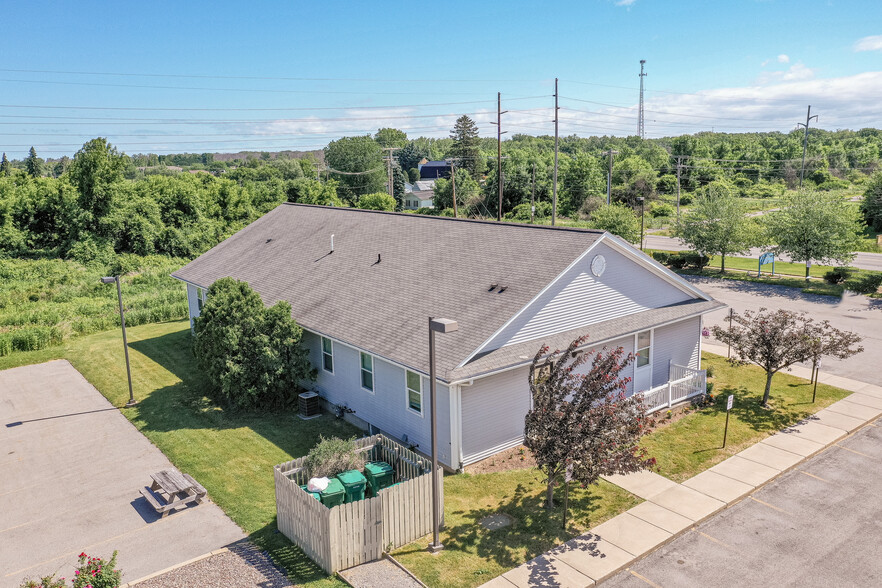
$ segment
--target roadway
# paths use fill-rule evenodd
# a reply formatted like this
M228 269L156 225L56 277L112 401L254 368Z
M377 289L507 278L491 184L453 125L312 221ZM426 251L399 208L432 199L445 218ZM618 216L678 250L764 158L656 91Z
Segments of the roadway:
M797 288L760 283L726 280L704 276L688 276L682 276L706 293L723 302L739 313L745 310L757 310L762 307L774 310L782 308L798 312L804 311L817 321L829 320L834 327L855 332L863 337L864 352L845 360L824 359L822 368L824 372L874 384L880 384L880 368L875 362L882 354L882 300L846 292L842 298L804 293ZM704 315L704 325L726 326L729 307Z
M751 586L879 586L882 582L882 558L878 555L882 539L882 468L877 467L882 457L882 422L878 419L752 493L740 502L712 517L603 583L604 588L664 588L690 586L736 587Z
M644 239L644 247L648 249L654 249L674 251L684 251L690 249L685 246L676 238L647 234ZM850 265L856 268L869 270L882 271L882 254L861 252L857 252L856 257ZM757 258L764 252L759 248L753 248L746 257ZM785 257L781 257L786 261L789 260Z

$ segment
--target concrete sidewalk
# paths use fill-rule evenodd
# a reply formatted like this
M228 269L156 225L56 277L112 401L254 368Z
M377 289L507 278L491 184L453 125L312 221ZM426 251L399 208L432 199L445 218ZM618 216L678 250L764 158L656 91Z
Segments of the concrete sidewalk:
M592 529L586 534L570 541L488 582L484 586L499 588L542 586L585 587L593 586L653 551L719 511L739 501L776 477L882 415L882 387L837 376L820 374L818 381L855 392L797 424L771 436L684 482L679 484L652 472L610 476L605 479L644 499L643 503ZM791 373L807 380L810 376L810 369L795 366ZM704 350L725 355L725 347L704 345Z

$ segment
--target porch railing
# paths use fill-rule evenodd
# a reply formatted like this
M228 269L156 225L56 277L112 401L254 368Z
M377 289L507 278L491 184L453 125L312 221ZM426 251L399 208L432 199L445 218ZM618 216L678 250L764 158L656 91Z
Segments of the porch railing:
M706 371L693 369L686 366L670 364L668 382L641 392L643 396L647 414L655 412L664 408L669 408L696 396L706 393Z

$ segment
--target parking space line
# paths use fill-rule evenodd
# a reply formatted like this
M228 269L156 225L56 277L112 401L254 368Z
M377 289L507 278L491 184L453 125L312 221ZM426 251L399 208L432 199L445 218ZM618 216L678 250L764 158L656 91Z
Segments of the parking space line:
M786 514L790 515L791 513L783 509L756 498L753 496L748 497L756 502L773 509Z
M697 531L698 534L706 538L719 545L736 552L741 553L738 549L722 541L704 533L700 531Z
M629 570L632 575L643 581L654 588L662 588L661 586L652 581L638 573L633 570Z
M840 446L838 443L834 445L837 447L856 454L859 455L869 458L873 459L873 456L854 450L844 446Z
M810 473L803 470L796 470L805 475L827 483L833 484L834 483L830 481L813 474Z

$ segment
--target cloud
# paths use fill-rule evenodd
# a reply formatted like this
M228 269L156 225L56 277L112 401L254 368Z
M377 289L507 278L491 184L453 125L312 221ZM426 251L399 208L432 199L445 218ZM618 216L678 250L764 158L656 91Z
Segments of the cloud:
M855 52L872 51L882 51L882 35L876 35L872 36L867 36L856 41L853 48Z
M781 54L777 56L777 60L779 63L783 63L785 64L790 62L790 59L788 55L784 54Z
M616 0L615 3L616 6L620 6L629 7L635 4L636 0Z
M779 81L793 81L809 79L813 78L816 70L806 66L801 62L797 62L784 71L763 72L757 79L757 84L766 84Z
M645 110L645 125L647 137L673 136L710 130L742 133L771 131L790 132L805 116L806 105L812 104L812 113L821 115L817 126L828 129L855 129L877 126L882 110L873 97L882 94L882 70L835 78L779 78L765 83L748 86L709 89L690 94L670 94L649 90ZM568 112L561 119L562 135L574 132L584 136L592 134L636 135L637 123L637 104L629 107L605 108L589 114ZM582 109L564 100L564 105ZM575 122L568 120L571 115Z

